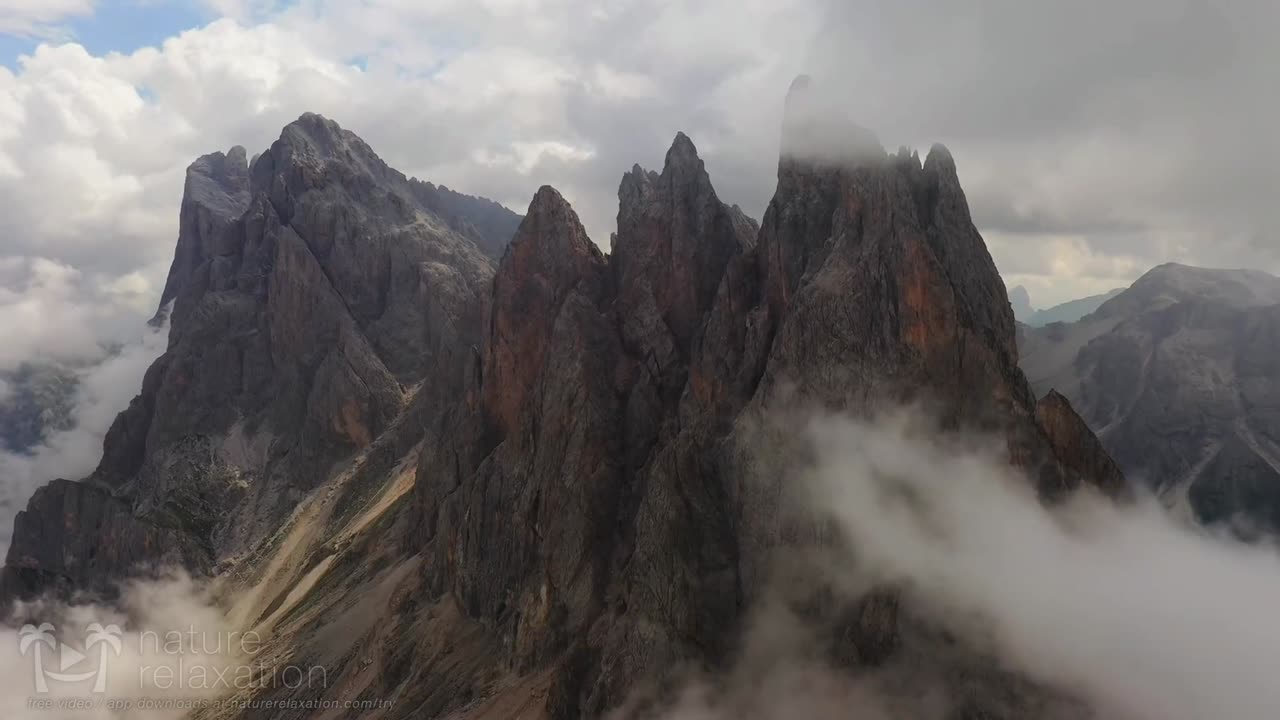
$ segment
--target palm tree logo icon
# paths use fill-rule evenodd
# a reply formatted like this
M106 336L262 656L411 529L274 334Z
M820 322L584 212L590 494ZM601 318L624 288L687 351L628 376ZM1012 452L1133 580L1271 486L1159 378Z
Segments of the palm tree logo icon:
M49 693L48 680L66 683L76 683L94 679L93 693L106 693L108 657L109 650L120 656L122 649L121 628L114 624L102 625L94 621L86 627L85 650L90 651L97 646L99 653L97 667L89 671L76 673L67 672L89 658L83 653L69 645L57 641L54 634L55 627L48 623L43 623L38 626L27 624L20 631L19 649L23 655L32 654L35 674L35 689L38 694ZM50 650L57 650L57 671L46 667L43 646L47 645Z
M38 626L28 624L21 627L19 648L22 655L33 654L33 663L35 670L35 684L36 692L42 694L48 693L48 687L45 675L44 661L41 646L46 645L52 650L58 648L53 634L54 628L50 623L43 623Z
M101 624L94 622L87 626L86 649L91 649L96 646L99 648L99 659L93 692L99 694L106 693L106 685L108 649L113 651L118 657L122 652L121 629L116 624L109 624L104 628Z

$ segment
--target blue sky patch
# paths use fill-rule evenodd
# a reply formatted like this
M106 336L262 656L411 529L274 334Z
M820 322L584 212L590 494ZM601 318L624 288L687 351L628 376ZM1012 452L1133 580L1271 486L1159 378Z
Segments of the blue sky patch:
M143 47L158 46L166 39L188 29L199 27L213 19L212 15L195 0L99 0L94 15L72 18L62 26L68 31L71 41L81 44L93 55L98 56L111 52L128 53ZM19 56L32 53L42 41L38 39L0 34L0 64L17 70Z

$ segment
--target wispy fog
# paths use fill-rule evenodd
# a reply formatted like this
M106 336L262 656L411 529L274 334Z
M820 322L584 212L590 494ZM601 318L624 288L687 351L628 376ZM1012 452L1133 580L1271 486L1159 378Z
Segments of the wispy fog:
M1049 510L999 452L995 439L944 435L918 413L902 411L867 421L823 415L754 437L752 452L767 459L759 467L775 467L781 445L787 458L807 458L783 471L787 500L815 522L831 521L830 547L818 548L820 583L838 594L837 604L854 602L868 586L893 587L901 601L901 647L883 665L851 669L831 654L832 630L779 598L788 594L776 581L752 612L742 649L723 676L683 675L670 720L779 720L796 717L850 717L862 720L949 720L983 708L1003 717L1139 720L1270 719L1280 707L1280 687L1271 677L1280 660L1280 627L1272 620L1280 589L1280 556L1272 545L1247 545L1174 520L1153 500L1119 505L1089 491ZM796 564L793 550L781 550L781 563Z
M119 602L110 608L94 604L37 603L18 606L16 617L30 625L0 628L0 717L22 720L100 720L169 720L186 716L189 711L228 695L240 683L261 682L249 676L260 671L252 656L261 649L260 638L231 628L213 601L209 586L179 573L158 579L126 583Z
M168 333L167 323L159 329L144 327L132 339L95 362L82 365L76 369L77 383L69 428L48 433L42 443L26 452L8 452L0 448L0 559L6 553L10 542L14 517L36 488L56 478L80 479L92 472L101 458L103 438L117 414L126 408L131 400L140 390L146 369L165 349Z
M977 646L991 650L1007 666L1086 700L1102 716L1148 720L1261 719L1274 717L1280 702L1280 687L1272 676L1280 661L1280 627L1273 619L1280 592L1280 557L1271 545L1246 545L1173 522L1154 502L1122 507L1087 493L1050 512L1041 505L1026 482L996 455L943 442L904 413L871 423L828 417L813 422L808 430L817 459L803 482L813 508L836 521L859 557L860 566L849 570L906 588L909 598L933 620Z

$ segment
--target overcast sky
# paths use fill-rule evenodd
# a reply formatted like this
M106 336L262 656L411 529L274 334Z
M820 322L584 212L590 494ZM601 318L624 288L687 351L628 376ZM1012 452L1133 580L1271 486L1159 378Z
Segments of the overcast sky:
M153 310L173 251L184 167L197 155L238 144L260 152L302 111L319 111L364 137L389 163L412 175L494 198L521 212L539 184L552 183L575 205L595 240L605 247L614 224L618 180L634 162L656 168L676 131L685 130L698 145L721 196L759 219L773 190L781 103L790 80L801 71L824 77L887 147L949 145L979 225L1008 284L1025 284L1039 307L1126 284L1154 264L1167 261L1280 270L1277 125L1280 10L1272 0L1219 3L1159 0L1117 2L778 0L297 0L0 0L0 364L0 370L40 352L68 353L114 335Z

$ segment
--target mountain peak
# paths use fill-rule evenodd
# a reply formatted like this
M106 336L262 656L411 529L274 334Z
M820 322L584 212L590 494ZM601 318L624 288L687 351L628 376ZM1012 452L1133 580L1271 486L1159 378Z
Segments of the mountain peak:
M292 132L301 132L313 135L339 137L346 132L337 122L317 113L311 112L304 112L299 118L290 123L283 128L282 134L288 134Z
M882 145L874 133L854 122L850 106L839 100L839 94L824 92L820 84L810 76L802 75L793 82L785 100L781 148L782 159L821 166L840 165L852 165L883 160L886 156Z
M684 132L678 132L674 139L672 144L666 155L665 166L671 166L675 164L692 164L701 162L696 148L691 139Z
M278 146L289 147L294 153L323 158L337 158L348 162L357 161L381 165L381 161L369 146L355 134L343 128L335 121L309 111L284 127L277 142L271 149L277 156L285 154L280 152Z
M551 185L543 185L534 194L525 216L527 225L530 221L537 223L553 223L571 231L564 239L571 245L575 252L580 248L584 248L591 242L584 235L576 232L581 226L576 213L560 192ZM524 242L531 238L539 239L543 237L537 233L527 231L523 223L512 242Z
M595 244L590 240L575 211L557 189L545 184L535 194L526 214L501 261L493 282L492 313L483 374L486 380L482 394L487 421L503 437L515 431L541 373L562 306L571 298L592 305L603 296L608 264Z
M955 160L950 150L943 143L934 143L931 147L925 163L926 166L932 162L936 164L941 168L951 168L954 172L955 164Z
M699 186L705 193L714 195L711 185L710 178L692 140L682 132L678 132L665 157L663 170L660 176L662 182L677 184L693 183Z
M158 322L163 311L192 279L197 270L206 259L233 251L238 241L227 233L230 227L248 208L250 201L250 176L246 150L240 146L234 146L226 152L216 152L202 156L192 163L187 170L179 221L179 239L154 322Z
M217 152L201 156L187 168L184 199L201 205L216 213L227 215L237 215L243 212L248 203L249 186L247 152L244 147L236 145L225 152Z
M1009 290L1009 299L1014 312L1015 318L1020 321L1025 321L1033 315L1035 311L1033 307L1029 293L1024 286L1019 285Z
M613 239L611 260L619 280L620 301L630 315L646 315L643 321L632 320L625 328L629 343L652 348L661 365L669 364L678 349L687 350L711 303L729 259L753 244L755 229L745 217L719 200L693 141L680 131L666 155L661 175L635 168L623 178L619 188L618 230Z
M958 192L962 192L959 181L956 162L950 150L944 144L936 143L931 146L923 165L923 169L926 176L936 179L940 183L953 188Z
M516 273L537 272L547 273L570 283L574 282L583 262L604 262L601 253L588 236L577 214L560 192L550 185L543 185L535 194L499 268L499 275ZM526 262L533 262L535 266L519 269ZM569 279L564 273L576 276Z
M1107 317L1129 315L1164 308L1174 304L1190 301L1219 303L1238 308L1262 306L1280 303L1280 278L1262 271L1245 269L1219 269L1198 267L1171 262L1157 266L1142 276L1129 288L1108 301L1098 311Z
M317 182L327 164L339 168L344 176L366 174L376 181L407 184L407 178L387 165L362 138L322 115L308 112L284 127L278 139L268 152L252 170L255 188L272 174L277 174L290 165L298 167L304 183Z

